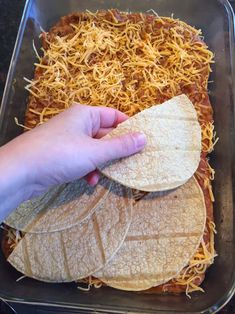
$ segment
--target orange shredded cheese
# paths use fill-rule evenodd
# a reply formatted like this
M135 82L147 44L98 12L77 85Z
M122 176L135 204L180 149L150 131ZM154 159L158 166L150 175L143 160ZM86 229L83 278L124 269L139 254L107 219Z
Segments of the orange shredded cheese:
M190 260L188 266L182 270L178 276L173 280L175 284L180 285L186 286L186 295L190 297L189 293L194 291L198 291L205 292L196 282L197 279L199 279L199 284L201 283L201 279L200 275L205 273L206 269L214 262L214 259L217 255L214 248L214 234L216 233L214 221L208 221L207 228L205 232L209 232L209 240L206 246L203 237L198 249L194 255Z
M197 178L201 179L203 183L203 187L206 189L208 189L211 202L213 202L215 201L212 189L211 181L215 180L214 179L215 172L213 168L210 165L208 159L201 159L201 161L203 164L201 168L202 169L197 170L195 174ZM214 146L216 144L212 142L212 146Z
M90 276L87 277L82 279L81 279L77 281L78 285L77 288L82 291L91 291L89 290L93 287L97 289L102 287L104 285L102 281L94 277ZM84 284L85 286L85 287L83 286Z
M152 30L148 31L146 15L140 14L137 23L128 18L128 14L121 13L127 19L123 22L118 21L111 9L109 13L111 21L101 13L86 12L78 23L70 23L71 30L67 35L50 37L50 33L43 33L48 48L43 50L43 57L39 57L38 53L39 62L34 64L41 74L33 80L27 80L28 84L26 88L31 94L31 104L39 101L45 104L46 110L42 106L35 112L31 111L32 117L29 122L32 128L36 123L42 123L48 118L69 107L74 102L98 106L107 106L117 108L130 116L144 109L168 99L183 92L191 96L190 86L198 92L206 92L208 76L210 65L213 61L213 55L200 39L201 32L180 21L169 18L155 17L151 23ZM195 107L198 111L200 122L200 115L201 101L193 100Z
M219 139L220 138L216 137L216 132L214 132L214 127L213 122L203 122L202 126L201 124L202 130L202 140L203 138L202 145L202 151L207 153L211 153L212 152L215 145Z

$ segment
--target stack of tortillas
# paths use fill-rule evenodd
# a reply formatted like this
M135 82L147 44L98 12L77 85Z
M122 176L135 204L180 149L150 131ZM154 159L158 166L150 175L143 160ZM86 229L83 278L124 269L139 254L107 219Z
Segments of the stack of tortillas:
M48 203L48 196L46 205L48 209L43 209L35 216L27 210L27 217L30 222L30 228L21 224L27 232L8 258L8 261L18 270L30 277L44 281L51 282L64 282L73 281L87 276L103 267L113 256L118 250L122 244L128 231L131 221L132 203L131 190L119 184L104 179L94 188L89 187L83 180L70 184L61 191L55 198L53 193L53 197ZM74 186L80 186L81 190L86 185L86 191L77 191L77 197L74 191ZM22 216L24 207L22 205L18 210ZM28 205L34 207L36 199ZM66 212L66 207L71 213L69 218ZM42 207L42 198L40 198L38 204ZM86 218L81 220L86 212ZM57 208L60 215L54 210ZM54 215L57 220L52 220ZM17 227L17 223L13 227Z
M193 105L185 95L180 95L164 103L145 110L127 120L106 136L109 138L132 131L140 131L146 134L148 144L143 151L133 156L104 165L100 168L104 175L96 187L89 187L83 179L54 188L39 198L24 203L4 222L9 226L22 231L24 235L9 256L8 261L18 270L27 276L43 281L54 282L74 281L92 275L108 285L123 290L144 290L162 284L173 278L186 266L198 247L205 227L206 211L203 194L199 185L193 175L199 165L201 149L201 131ZM133 197L132 188L142 191L146 191L138 201Z

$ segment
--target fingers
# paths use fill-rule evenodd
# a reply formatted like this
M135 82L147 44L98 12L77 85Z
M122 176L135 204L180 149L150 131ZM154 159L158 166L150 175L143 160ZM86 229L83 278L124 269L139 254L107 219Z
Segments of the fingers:
M142 133L129 133L131 134L122 135L122 136L110 139L99 140L97 144L98 145L97 149L97 153L94 157L95 162L97 166L105 162L124 157L134 154L138 152L143 149L146 144L146 136Z
M100 128L110 128L115 127L120 123L128 119L128 116L125 114L115 109L114 109L107 107L96 107L96 110L98 110L100 117Z
M113 130L113 128L100 128L96 134L95 137L97 139L99 139L103 137Z
M91 172L87 175L86 176L85 178L88 184L92 186L94 186L98 183L100 176L98 171L96 170L95 170Z
M69 109L65 112L74 111L74 115L72 116L79 118L83 118L83 131L90 136L100 138L107 134L110 130L104 131L98 131L101 129L110 129L116 127L118 124L123 122L128 119L128 116L118 110L112 108L99 106L95 107L96 106L90 106L82 105L77 103L73 103L75 104ZM77 118L76 121L80 121ZM79 117L77 116L79 112Z

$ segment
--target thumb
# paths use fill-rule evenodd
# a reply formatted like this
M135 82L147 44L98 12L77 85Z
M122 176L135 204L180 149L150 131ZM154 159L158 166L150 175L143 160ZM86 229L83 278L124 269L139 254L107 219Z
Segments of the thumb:
M99 140L98 145L98 149L97 151L99 152L96 159L97 165L106 162L128 156L136 153L143 149L147 142L146 137L143 133L130 133L121 136L109 139L103 139Z

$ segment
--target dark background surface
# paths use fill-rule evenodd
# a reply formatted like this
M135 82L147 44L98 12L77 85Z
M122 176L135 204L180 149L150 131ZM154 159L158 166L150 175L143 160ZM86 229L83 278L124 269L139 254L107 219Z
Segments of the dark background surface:
M12 54L17 33L23 10L25 2L25 0L0 0L0 104L3 93L5 83ZM49 311L37 308L33 306L28 307L24 305L12 305L18 314L43 313L62 313L64 314L69 311L59 312L57 310L53 311L48 309ZM226 313L230 314L235 313L235 296L232 300L220 313ZM10 313L14 313L14 311L8 310L6 305L0 303L0 314ZM231 4L235 12L235 0L230 0Z

